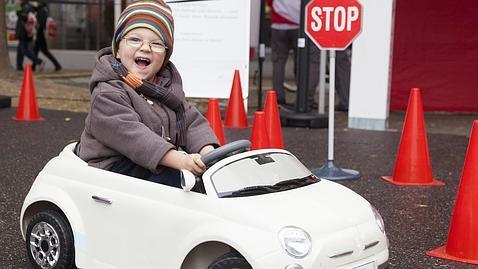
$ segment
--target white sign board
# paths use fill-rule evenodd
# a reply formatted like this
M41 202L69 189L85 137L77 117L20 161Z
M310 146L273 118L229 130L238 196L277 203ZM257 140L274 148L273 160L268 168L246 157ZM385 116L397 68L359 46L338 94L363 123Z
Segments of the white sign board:
M235 69L239 70L240 74L243 97L247 98L248 94L249 74L250 0L201 0L197 1L172 0L166 2L172 7L175 24L175 36L174 51L171 59L181 73L185 93L189 97L206 97L229 98Z

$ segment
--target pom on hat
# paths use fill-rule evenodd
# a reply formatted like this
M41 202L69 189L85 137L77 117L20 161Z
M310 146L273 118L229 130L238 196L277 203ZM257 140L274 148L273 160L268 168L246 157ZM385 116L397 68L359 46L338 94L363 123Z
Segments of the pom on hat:
M113 54L115 57L118 50L118 46L123 37L130 31L136 28L146 28L156 33L162 40L167 48L166 55L164 61L163 66L167 64L173 50L174 36L173 37L174 29L174 22L171 9L165 2L161 0L155 1L135 1L124 9L118 20L112 42L112 46Z

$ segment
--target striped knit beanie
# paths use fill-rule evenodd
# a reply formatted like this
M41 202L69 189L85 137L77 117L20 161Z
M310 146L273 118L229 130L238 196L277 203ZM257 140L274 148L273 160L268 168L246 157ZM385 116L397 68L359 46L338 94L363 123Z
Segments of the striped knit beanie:
M113 54L115 57L118 50L118 46L123 37L130 31L136 28L140 28L140 27L149 29L157 34L162 40L168 49L164 60L163 67L167 64L173 50L174 36L174 22L171 9L163 0L159 0L155 1L135 1L126 7L121 14L118 20L113 38L112 45Z

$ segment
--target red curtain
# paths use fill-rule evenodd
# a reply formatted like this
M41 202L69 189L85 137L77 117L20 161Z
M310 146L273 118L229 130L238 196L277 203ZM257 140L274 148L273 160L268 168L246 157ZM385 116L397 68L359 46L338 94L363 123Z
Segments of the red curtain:
M393 52L392 78L390 107L391 111L406 110L411 87L417 87L421 89L424 111L478 112L478 0L422 0L416 1L396 0Z

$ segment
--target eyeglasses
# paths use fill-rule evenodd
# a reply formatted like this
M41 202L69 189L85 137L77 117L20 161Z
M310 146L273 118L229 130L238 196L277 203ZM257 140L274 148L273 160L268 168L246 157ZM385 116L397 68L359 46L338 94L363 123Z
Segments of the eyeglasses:
M168 48L166 47L159 41L145 41L141 39L134 37L127 37L123 38L126 42L127 45L134 48L138 48L142 47L145 42L148 44L151 51L158 53L164 53Z

